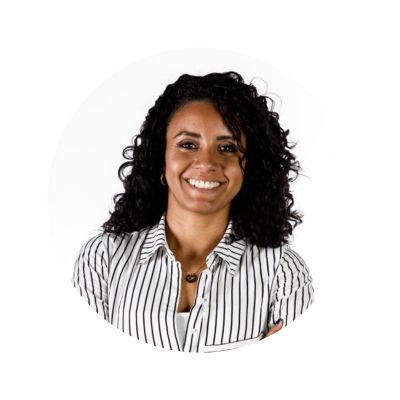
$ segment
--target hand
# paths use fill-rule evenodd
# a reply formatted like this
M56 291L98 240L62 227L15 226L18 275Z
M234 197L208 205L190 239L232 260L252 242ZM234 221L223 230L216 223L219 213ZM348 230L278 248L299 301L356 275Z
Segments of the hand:
M278 324L273 325L265 337L267 337L275 333L281 329L283 325L283 320L280 320Z

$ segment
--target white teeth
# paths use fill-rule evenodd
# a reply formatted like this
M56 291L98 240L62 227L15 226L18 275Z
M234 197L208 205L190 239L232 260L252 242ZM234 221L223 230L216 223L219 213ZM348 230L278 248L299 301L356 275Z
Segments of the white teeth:
M188 180L191 185L201 188L211 189L219 186L221 184L218 182L207 182L191 179Z

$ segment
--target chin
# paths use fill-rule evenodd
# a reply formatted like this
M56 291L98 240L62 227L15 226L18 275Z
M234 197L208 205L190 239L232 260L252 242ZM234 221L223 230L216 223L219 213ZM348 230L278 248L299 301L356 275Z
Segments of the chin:
M184 207L184 208L189 211L195 213L201 214L202 215L206 215L215 214L222 211L222 210L226 208L226 205L224 206L213 204L201 204L197 203L199 204L193 204L189 206L187 203Z

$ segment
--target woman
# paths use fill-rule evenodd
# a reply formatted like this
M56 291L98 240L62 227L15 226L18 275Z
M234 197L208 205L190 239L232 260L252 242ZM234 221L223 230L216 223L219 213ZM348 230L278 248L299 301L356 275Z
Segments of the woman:
M293 197L289 190L290 170L298 175L299 165L289 148L287 138L289 131L282 130L278 121L279 115L268 108L266 96L259 96L254 86L246 84L238 73L228 72L200 76L182 75L175 83L168 85L149 112L132 146L125 147L123 154L127 160L118 171L126 192L114 196L115 209L102 227L103 231L85 242L76 261L72 282L89 304L108 321L128 334L157 346L180 351L207 352L226 350L252 343L274 333L293 320L314 302L312 279L304 260L287 243L293 229L289 222L302 223L301 215L292 210Z

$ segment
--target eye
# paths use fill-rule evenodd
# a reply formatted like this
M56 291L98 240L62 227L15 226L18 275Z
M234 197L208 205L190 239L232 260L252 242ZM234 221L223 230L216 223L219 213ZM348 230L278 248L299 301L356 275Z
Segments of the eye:
M227 153L233 153L237 152L237 148L235 145L231 144L225 144L220 146L220 149L222 149L222 152ZM188 150L192 150L196 148L197 147L195 143L188 141L184 141L186 142L182 142L177 145L180 149L181 148Z
M220 147L222 148L226 148L229 149L225 152L232 153L233 153L237 151L237 147L234 145L229 144L225 144Z
M194 147L194 144L192 142L188 141L180 143L179 142L178 147L180 147L186 149L191 149L191 147L187 147L193 145Z

